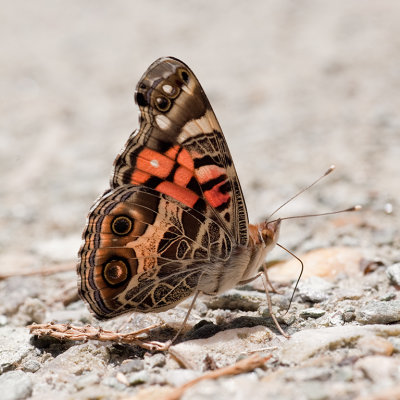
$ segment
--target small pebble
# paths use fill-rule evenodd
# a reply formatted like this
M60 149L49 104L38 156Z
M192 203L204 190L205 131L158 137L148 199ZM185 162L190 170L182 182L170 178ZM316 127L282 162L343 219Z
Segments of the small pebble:
M344 322L350 322L354 321L356 317L355 312L356 311L348 310L346 311L344 311L342 317Z
M144 369L144 365L145 365L144 361L139 359L133 359L135 360L130 360L121 364L119 371L125 374L129 373L134 372L140 371Z
M142 370L142 371L135 372L128 375L126 375L126 377L127 381L130 386L135 386L144 383L148 381L150 376L148 372L146 370Z
M25 301L20 307L18 311L17 316L18 321L21 325L25 325L35 323L39 324L44 322L46 315L47 307L45 303L39 299L33 298L28 297Z
M166 363L166 357L165 355L160 353L157 353L155 354L145 358L145 364L148 368L152 369L156 367L163 367Z
M289 326L293 324L296 320L297 319L295 314L290 312L285 312L281 315L282 314L277 314L276 316L279 323L283 323Z
M286 296L281 294L272 293L271 296L271 301L274 306L279 308L281 310L287 310L289 306L290 302L290 297L292 293L290 291L290 296Z
M126 387L126 385L120 382L116 377L109 376L103 379L102 380L102 384L103 384L110 387L120 391L124 390Z
M39 370L41 366L41 363L38 361L34 359L28 359L24 361L21 366L24 372L31 372L33 373Z
M392 284L400 286L400 263L395 263L387 268L386 273L389 279Z
M303 282L300 282L298 286L298 292L300 296L303 301L308 301L314 303L318 303L328 299L330 290L332 289L332 284L331 284L322 278L318 277L310 277Z
M32 382L29 376L24 372L20 370L16 370L14 371L6 372L0 376L0 391L2 400L17 400L24 399L30 396L32 392Z
M392 336L388 338L388 339L393 346L394 350L394 353L400 353L400 337L399 337Z
M300 312L300 316L303 318L319 318L325 314L326 312L325 310L317 308L311 307L313 308L309 308L305 309Z
M400 300L393 300L391 301L372 301L368 303L363 307L356 312L356 321L363 324L386 324L394 322L400 321Z
M79 391L89 386L95 385L99 383L100 379L97 373L90 373L82 375L78 378L75 384L75 385Z
M171 385L177 387L175 386L180 386L195 378L199 377L202 373L201 371L197 371L189 369L175 369L177 370L173 370L165 371L165 377L167 382Z
M7 316L3 315L0 315L0 326L4 326L8 323L8 319Z
M341 311L337 311L330 315L329 316L329 326L340 326L344 324L343 315Z
M396 294L392 292L390 293L388 293L384 295L379 298L380 301L387 301L394 300L396 298Z

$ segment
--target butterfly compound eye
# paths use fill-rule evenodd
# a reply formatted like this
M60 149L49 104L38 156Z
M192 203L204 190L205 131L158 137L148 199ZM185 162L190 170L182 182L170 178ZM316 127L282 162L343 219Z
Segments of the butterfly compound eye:
M113 233L119 236L125 236L131 232L133 226L133 222L130 217L124 216L118 216L113 219L113 220L111 224L111 228Z
M129 278L128 268L125 262L119 259L120 260L113 260L108 262L105 266L103 272L103 278L109 285L114 287L122 284Z
M165 112L169 110L171 106L171 101L167 98L163 96L160 96L156 98L155 104L157 109L161 112Z

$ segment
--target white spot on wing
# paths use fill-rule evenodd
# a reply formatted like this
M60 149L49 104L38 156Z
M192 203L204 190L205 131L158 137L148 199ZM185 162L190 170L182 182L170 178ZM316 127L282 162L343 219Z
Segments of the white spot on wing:
M173 87L171 85L167 84L166 84L162 86L163 91L167 94L171 94L173 90Z
M155 120L157 124L160 129L165 130L169 128L171 123L171 121L164 115L157 115L155 118Z
M153 167L157 168L159 167L159 163L158 160L154 159L150 161L150 163Z

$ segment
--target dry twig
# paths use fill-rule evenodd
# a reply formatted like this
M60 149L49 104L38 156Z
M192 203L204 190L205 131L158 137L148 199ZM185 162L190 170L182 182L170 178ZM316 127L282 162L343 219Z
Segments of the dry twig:
M190 381L181 386L173 389L164 395L157 393L157 400L179 400L186 390L195 385L201 381L209 379L217 379L225 376L236 375L254 370L255 368L264 366L266 361L271 358L271 354L262 358L259 354L255 354L247 358L243 359L232 365L220 368L206 373L201 376ZM139 394L138 396L126 398L126 400L138 400L146 398L154 398L146 393L144 398Z
M76 265L69 263L66 264L60 264L55 266L43 268L38 270L35 269L31 270L25 270L15 271L7 273L0 273L0 280L1 280L16 276L24 276L45 275L49 275L61 272L69 271L73 271Z
M148 333L150 330L160 326L163 324L156 324L140 330L126 333L121 333L113 331L105 330L99 327L94 327L89 325L85 326L75 326L68 324L54 324L48 323L46 324L35 324L28 326L30 333L39 336L49 336L63 340L69 340L84 341L88 340L111 341L122 343L134 344L139 346L148 350L164 350L167 344L155 341L145 341L143 335Z

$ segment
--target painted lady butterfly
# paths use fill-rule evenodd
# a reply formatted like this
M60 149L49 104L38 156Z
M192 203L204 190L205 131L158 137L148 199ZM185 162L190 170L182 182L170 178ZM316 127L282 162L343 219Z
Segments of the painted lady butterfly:
M83 235L84 242L79 252L80 259L77 269L79 276L79 293L99 319L111 318L131 311L144 312L155 312L167 310L192 295L199 293L214 295L254 278L267 253L276 244L281 220L249 226L245 202L229 149L215 115L203 90L193 72L182 61L169 57L159 59L150 66L137 85L135 100L140 109L140 129L131 135L122 151L115 160L110 188L92 206Z

